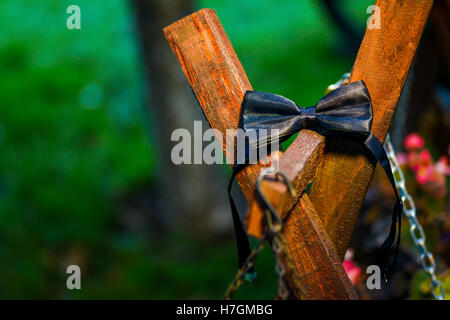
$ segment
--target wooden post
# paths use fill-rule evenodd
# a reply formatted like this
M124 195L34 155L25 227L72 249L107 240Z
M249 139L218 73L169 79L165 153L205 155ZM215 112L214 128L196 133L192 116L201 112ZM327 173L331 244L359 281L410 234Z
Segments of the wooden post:
M227 129L237 128L239 119L242 98L246 90L252 90L250 83L214 11L209 9L203 9L172 24L164 29L165 34L185 73L211 127L219 129L224 137ZM285 236L289 241L287 249L294 252L295 247L290 244L305 243L305 240L314 241L314 251L320 250L322 259L315 264L316 254L311 252L311 260L306 266L300 259L305 258L305 250L292 255L295 262L296 272L310 271L320 266L324 277L319 279L327 282L323 286L316 282L314 287L312 273L299 278L305 281L306 287L293 278L290 285L297 297L303 299L320 297L325 298L327 293L334 298L355 298L356 296L346 275L339 263L331 255L327 256L333 246L328 238L321 239L325 232L316 230L318 220L313 207L308 212L301 207L292 212L285 223L285 230L291 231L297 229L302 220L307 220L306 229L311 229L315 236L308 239L302 238L302 234L294 233ZM280 159L280 167L293 182L300 196L313 177L323 152L324 138L313 131L305 130L300 133L284 156ZM260 170L259 165L253 165L236 177L249 203L252 202L256 178ZM262 233L261 211L256 210L248 218L249 233L259 237ZM288 199L285 212L297 202L297 199ZM305 193L301 199L302 206L311 206ZM316 215L309 220L306 216L310 213ZM324 288L326 290L312 291L313 288ZM335 271L326 276L330 268ZM234 155L226 155L230 161ZM226 145L222 146L226 154ZM298 235L299 241L295 241Z
M352 70L350 82L364 80L369 90L373 105L374 119L372 131L380 140L384 141L402 90L432 4L433 0L405 0L401 1L385 0L377 0L376 5L380 7L381 17L381 29L367 29ZM311 201L323 221L341 259L343 259L374 170L374 166L365 155L365 150L359 145L347 139L337 138L331 138L327 143L326 154L313 185L310 194Z
M208 9L202 9L164 28L165 35L183 70L206 117L212 128L217 129L226 137L226 129L238 129L242 98L247 90L253 89L238 58L214 10ZM255 181L260 169L258 165L251 165L238 174L236 178L246 198L251 199L253 195ZM224 143L223 148L226 157L229 163L233 163L233 155L226 154L226 139L223 139Z
M286 218L285 229L288 247L298 270L306 283L306 287L294 282L296 297L326 298L326 291L314 289L314 279L323 279L336 289L331 295L337 297L354 298L339 266L346 249L373 171L373 164L369 162L360 146L348 140L333 138L328 143L325 158L320 167L310 195L313 203L303 194ZM237 128L242 98L246 90L252 90L246 75L214 11L209 9L203 9L170 25L163 30L182 67L211 126L220 130L225 137L225 129ZM372 97L374 112L373 131L379 139L384 140L432 3L432 0L408 0L400 1L378 0L377 4L381 10L381 29L367 30L352 72L351 81L364 80ZM260 169L258 165L252 165L238 175L237 179L249 203L253 200L254 184ZM248 226L256 226L255 236L260 232L260 212L252 210L247 218ZM310 142L319 146L321 137L312 137ZM330 281L322 277L329 273L335 280ZM300 143L297 138L290 148L298 147ZM283 202L283 211L292 204ZM321 267L326 265L328 269L322 274ZM304 249L318 244L317 249ZM285 199L282 191L278 200ZM226 154L227 159L231 160L233 156ZM325 225L317 219L318 214ZM299 190L304 186L297 184ZM321 288L321 283L315 283Z
M269 188L274 191L275 196L270 196L270 199L276 203L282 203L282 206L278 213L284 219L298 201L304 192L309 183L311 183L322 160L325 143L325 138L316 132L309 130L302 130L288 149L282 155L279 160L279 170L284 173L291 183L298 196L292 197L287 190L285 185L275 182L266 181L262 184L262 188ZM257 201L250 199L249 206L249 210L247 214L247 230L249 234L259 239L264 233L264 215ZM305 198L309 197L304 193Z
M288 253L295 264L295 270L298 275L298 281L294 281L295 277L292 277L290 283L297 284L290 287L297 298L304 300L329 299L336 299L340 300L347 299L358 299L358 296L342 265L342 261L336 252L334 246L308 197L304 194L292 211L287 217L284 223L283 233L286 238L286 245Z
M237 129L238 125L242 99L247 90L252 90L251 85L214 10L208 9L202 9L164 28L164 32L171 47L178 59L186 76L211 127L219 130L225 138L227 129ZM261 167L257 164L248 167L236 177L241 188L249 203L251 203L254 195L255 182ZM299 152L305 149L304 145L307 140L310 148L323 145L323 137L310 131L305 131L299 135L290 148L294 152L297 147ZM257 226L261 218L261 214L250 214L247 218L247 226ZM253 228L251 234L257 237L261 236L261 228ZM234 156L226 153L226 146L224 141L223 149L227 159L231 163ZM306 185L295 182L301 193ZM296 164L295 159L291 159L291 164L301 165L301 163Z
M297 143L288 148L286 152L280 157L279 170L284 173L299 194L295 197L290 196L285 184L278 181L264 180L261 185L261 190L264 196L271 204L284 221L282 232L285 250L289 257L282 255L282 262L286 270L285 278L289 281L291 292L299 299L358 299L357 294L343 267L340 259L336 252L333 244L304 190L314 177L316 170L322 159L324 146L324 138L319 134L309 130L303 130L296 139ZM251 204L249 213L254 218L248 229L249 233L258 234L263 232L263 218L258 201L254 200ZM261 219L257 220L258 215Z

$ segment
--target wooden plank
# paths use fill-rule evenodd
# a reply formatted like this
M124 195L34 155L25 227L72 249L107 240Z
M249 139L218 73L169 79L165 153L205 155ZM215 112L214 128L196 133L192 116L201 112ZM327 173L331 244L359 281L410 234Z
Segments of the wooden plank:
M242 99L246 90L252 90L251 86L239 61L214 11L209 9L203 9L174 23L164 29L165 34L184 71L206 117L212 127L218 129L225 135L226 129L237 128ZM324 142L324 138L312 131L304 130L293 143L281 161L281 165L292 181L298 172L303 172L294 183L300 194L314 175L314 170L317 166L318 159L322 153ZM253 197L254 185L260 169L259 165L254 165L236 177L250 204ZM285 224L286 228L292 223L297 223L296 219L289 219ZM294 281L289 285L294 288L299 288L300 284ZM261 234L261 225L259 225L255 234L257 236ZM288 237L293 246L296 241L294 237ZM231 159L233 155L226 154L227 158ZM294 216L300 213L296 210Z
M297 204L292 211L287 217L284 224L283 235L285 235L287 252L295 264L295 270L298 276L291 276L290 283L295 283L296 285L290 287L296 297L303 300L312 299L359 299L357 294L342 265L342 261L335 251L334 245L308 197L304 193Z
M213 10L205 9L181 20L165 29L165 33L187 76L212 127L219 128L223 133L226 128L235 128L240 110L240 103L245 90L252 90L248 80ZM366 53L361 49L354 67L352 80L358 80L359 68L372 74L385 70L381 82L391 80L392 73L403 66L395 61L404 59L406 63L403 67L408 69L426 18L427 4L421 2L416 5L410 1L403 1L404 6L394 3L392 9L385 0L377 3L382 9L382 26L389 28L393 23L393 31L385 31L374 36L367 35L375 30L367 31L362 47L374 47L374 53ZM357 156L359 148L344 140L341 150L332 152L339 140L333 138L327 157L338 157L340 152L346 151L350 154L344 156L354 160L348 164L342 163L353 168L353 172L357 172L358 179L350 179L351 175L342 179L347 181L352 180L364 195L373 170L364 156ZM341 213L335 220L336 224L326 223L327 230L338 249L339 256L343 256L348 240L339 241L339 234L348 239L353 228L357 213L346 219ZM342 198L350 197L344 192L345 188L328 187L325 173L329 173L333 170L324 170L330 166L323 164L320 176L313 186L315 201L324 201L324 196L320 197L320 185L328 197L327 201L342 202ZM380 117L392 117L392 113L404 82L404 78L400 76L400 84L384 92L385 96L397 97L391 101L391 108L383 108L387 101L374 102L375 116L375 124L381 122ZM254 166L237 177L247 199L251 199L258 168ZM384 19L387 11L392 17L394 12L400 8L403 14L409 9L409 14L403 15L409 18L411 25L407 27L394 19ZM319 213L325 221L338 209L333 208L322 213L324 205L320 205ZM310 212L313 207L308 201L298 201L304 207L303 212ZM354 211L359 211L363 199L355 202L353 206L346 206ZM288 242L291 247L297 240L292 237ZM373 61L367 65L361 56ZM370 82L364 78L368 86L373 98ZM290 224L293 218L287 218L286 229ZM377 112L377 107L391 112ZM347 175L352 171L347 169L341 173ZM396 32L401 35L400 39L394 36ZM204 91L206 98L201 97ZM376 80L376 76L368 77ZM337 168L335 175L339 177ZM394 59L393 65L388 64ZM292 214L288 217L298 217ZM338 207L341 212L346 211ZM336 222L342 220L341 224Z
M280 160L280 167L286 176L301 193L299 198L290 195L285 184L279 181L265 180L261 183L261 191L277 212L284 220L282 232L284 240L283 242L290 259L283 255L282 262L287 271L285 277L290 285L290 289L295 297L302 300L311 299L359 299L349 279L335 250L334 246L307 195L303 191L309 182L313 179L316 167L320 162L324 145L323 137L312 131L304 130L298 136L304 143L288 149ZM249 224L249 232L254 232L253 228L260 228L257 232L262 232L264 220L259 202L254 200L250 206L250 211L253 215L255 224L257 216L261 215L258 225ZM322 137L322 144L316 145L315 141ZM304 133L306 138L299 137ZM299 162L291 161L295 159Z
M227 129L234 129L238 127L242 98L247 90L252 90L251 85L223 28L214 10L208 9L202 9L164 28L164 33L186 76L211 127L219 130L225 138ZM260 170L260 165L251 165L235 177L250 204L252 202L255 182ZM310 140L309 146L323 145L323 138L318 134L305 131L291 144L289 154L296 155L305 150L304 143ZM261 234L261 215L256 214L255 216L250 215L246 217L246 224L252 226L252 234L258 238ZM233 155L227 153L224 139L223 150L229 162L233 160ZM284 162L301 166L302 162L297 163L294 159L286 158ZM302 192L301 181L296 187Z
M363 79L369 90L373 103L374 119L372 131L380 140L384 140L391 123L392 118L432 4L433 0L405 0L401 1L379 0L375 3L381 9L381 29L367 29L353 68L350 83ZM323 221L340 257L343 258L351 236L371 178L373 174L374 166L364 155L364 151L361 146L344 138L331 138L327 143L326 154L313 185L310 195L312 203Z
M214 10L210 9L202 9L164 28L164 33L184 72L211 127L219 130L225 138L227 129L238 129L239 118L243 96L247 90L252 90L252 87L238 58ZM253 195L255 181L260 169L258 165L251 165L238 174L236 178L246 198L251 199ZM234 155L226 153L226 139L223 139L223 150L229 163L233 163Z
M282 203L282 209L280 212L282 218L292 209L308 185L313 179L322 159L325 143L325 139L322 135L310 130L302 130L291 145L279 159L279 170L284 173L291 183L298 196L293 197L288 193L285 185L277 182L265 181L262 186L262 191L266 188L276 190L281 199L270 198L277 203ZM249 234L258 238L261 237L264 231L264 215L257 201L252 201L249 206L249 210L247 214L247 229Z
M286 270L286 278L295 297L302 300L313 299L337 299L341 300L358 299L357 294L342 265L341 261L335 250L334 246L325 229L321 220L314 209L307 195L303 193L291 213L286 212L285 200L286 188L282 182L264 180L261 185L261 190L264 196L281 216L286 216L282 231L286 252L291 258L282 255L282 263ZM259 205L254 201L253 207Z

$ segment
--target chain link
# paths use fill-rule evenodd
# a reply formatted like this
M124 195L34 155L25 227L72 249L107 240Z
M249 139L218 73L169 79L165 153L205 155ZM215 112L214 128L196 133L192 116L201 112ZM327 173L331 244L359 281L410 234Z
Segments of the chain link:
M256 184L256 190L262 202L268 227L268 237L275 256L276 266L275 270L278 277L278 290L277 294L280 299L286 300L289 296L290 291L285 279L289 278L294 283L301 283L300 276L295 267L295 263L292 257L287 251L285 245L287 242L282 232L283 226L283 221L282 219L261 192L261 181L268 175L275 175L276 178L281 178L282 182L286 185L290 194L294 197L296 196L295 190L287 177L277 167L276 169L272 168L266 168L262 170Z
M326 95L335 90L339 88L343 85L344 85L348 84L350 77L350 73L344 73L341 78L340 80L335 83L328 86L325 92L325 96Z
M267 243L267 237L265 236L259 240L256 246L252 251L244 264L241 268L236 274L234 278L229 286L226 291L222 299L227 300L233 299L235 293L242 285L246 280L246 276L250 270L254 267L256 258L261 251L266 247Z
M426 238L422 227L416 216L416 208L412 197L408 194L403 173L400 167L394 150L388 133L384 146L386 152L391 166L394 177L396 187L404 204L403 211L404 214L408 219L410 223L410 234L415 244L419 250L419 258L424 271L428 274L431 279L431 292L436 300L443 300L445 296L441 282L437 278L435 272L436 267L435 260L431 252L429 252L425 244Z
M287 256L284 249L283 241L281 239L280 234L281 228L274 228L274 225L269 221L269 232L272 233L271 238L271 246L275 256L275 269L278 279L278 290L277 294L282 300L286 300L289 295L289 290L287 285L285 281L286 270L281 260L283 253L286 258ZM269 210L265 210L266 217L270 216Z
M232 299L235 293L243 285L247 273L254 267L254 263L258 255L268 244L269 242L275 257L275 269L278 279L278 289L277 294L279 298L284 300L288 298L290 293L289 288L286 282L286 277L300 281L299 275L295 270L294 263L291 257L286 250L285 246L286 240L282 234L283 223L281 218L270 204L265 198L260 191L260 185L265 176L270 175L274 175L277 177L281 177L283 182L287 185L291 194L296 194L286 176L281 172L269 167L262 170L258 179L256 189L260 196L264 206L263 210L267 224L267 230L262 239L260 239L257 245L253 250L242 267L237 273L225 293L223 299L227 300Z

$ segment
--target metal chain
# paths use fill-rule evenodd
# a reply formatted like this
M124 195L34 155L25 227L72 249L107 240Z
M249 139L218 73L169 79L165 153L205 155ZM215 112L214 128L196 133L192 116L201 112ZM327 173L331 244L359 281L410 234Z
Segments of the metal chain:
M437 278L435 272L435 260L431 252L429 252L425 244L426 238L422 227L417 219L414 201L407 191L404 176L399 164L393 147L390 139L390 135L388 134L385 141L384 148L387 154L391 167L395 182L396 187L400 195L404 205L403 208L403 212L410 222L410 234L415 244L419 250L419 256L421 264L424 270L431 277L431 291L435 299L440 300L444 300L445 294L441 283ZM348 83L350 77L350 73L345 73L338 82L329 86L326 91L327 94Z
M266 246L268 241L270 242L276 261L276 271L278 278L278 296L282 299L286 299L289 294L289 289L285 282L285 277L288 270L293 277L298 276L293 263L292 258L286 251L284 244L286 241L281 233L282 227L282 220L271 206L261 194L262 199L266 206L264 210L268 225L268 230L251 253L242 267L237 273L235 277L225 293L223 299L232 299L235 293L245 281L244 280L253 266L257 256ZM415 244L419 250L419 256L421 264L424 270L431 278L431 292L436 300L443 300L445 296L444 290L441 283L437 278L435 272L436 266L434 256L428 250L425 243L426 239L422 226L417 219L414 201L407 191L404 176L399 164L388 133L384 146L386 152L390 163L396 186L404 205L403 212L410 222L410 234ZM258 178L259 182L263 179L265 175L272 174L281 175L290 190L291 186L288 180L281 172L277 171L274 172L272 168L267 168L263 170ZM346 72L338 82L328 87L326 93L333 91L343 85L348 83L350 75ZM283 254L285 258L286 269L281 261Z
M328 86L325 92L325 96L326 95L335 90L339 88L343 85L344 85L348 84L350 77L350 73L344 73L341 78L340 80L335 83Z
M404 205L403 208L403 212L410 222L410 234L415 244L419 250L419 256L421 264L424 270L431 277L431 292L436 300L443 300L445 295L441 282L437 278L435 272L436 267L435 260L431 252L428 251L425 243L426 239L422 226L417 219L414 201L408 193L406 188L404 176L399 164L390 139L390 135L388 134L385 141L384 148L387 154L391 167L395 182L396 187L400 195Z
M251 279L246 279L248 272L254 267L255 261L259 253L266 247L267 243L267 237L265 236L260 240L256 246L252 251L242 267L236 274L234 278L229 286L226 291L222 299L227 300L233 299L235 293L242 285L245 281Z
M287 251L285 245L287 242L282 232L283 226L283 221L281 217L267 200L261 190L261 184L266 176L274 175L277 179L281 178L281 181L287 186L288 190L292 197L296 197L296 192L286 175L277 168L270 167L262 170L256 182L256 191L262 203L268 227L268 237L275 256L276 266L276 273L278 277L278 290L277 294L280 299L286 300L289 296L290 290L286 282L288 275L290 280L296 283L301 283L300 275L296 270L294 261L291 255Z
M278 279L278 287L277 296L284 300L288 298L289 294L289 289L285 278L288 273L292 277L299 279L293 263L292 257L288 254L284 245L286 241L281 232L282 231L283 223L281 218L270 204L265 198L260 191L260 186L263 179L269 175L274 175L282 178L283 182L287 185L288 189L291 194L295 195L295 191L286 176L281 172L270 167L262 169L257 181L256 189L264 206L264 212L267 224L267 230L262 239L260 239L256 247L252 251L244 264L235 276L225 293L223 299L227 300L232 299L235 293L242 285L249 271L254 267L255 260L260 252L266 247L267 243L270 243L273 252L275 256L275 269ZM282 260L283 256L285 259L283 264ZM251 281L253 279L246 279Z
M264 210L267 220L270 243L275 257L275 269L278 279L278 290L277 294L282 300L286 300L289 295L289 290L285 282L286 269L284 267L281 261L281 258L283 254L286 256L283 243L281 239L280 234L282 226L281 224L274 224L272 220L271 213L268 209Z
M282 300L286 300L289 295L289 288L286 282L287 276L296 283L301 283L300 275L296 270L294 261L291 255L289 255L284 244L287 243L286 238L282 235L281 230L274 236L274 240L272 246L273 252L275 253L276 265L276 271L278 278L278 290L277 294ZM282 257L284 257L284 261L282 261ZM296 289L302 289L301 287Z

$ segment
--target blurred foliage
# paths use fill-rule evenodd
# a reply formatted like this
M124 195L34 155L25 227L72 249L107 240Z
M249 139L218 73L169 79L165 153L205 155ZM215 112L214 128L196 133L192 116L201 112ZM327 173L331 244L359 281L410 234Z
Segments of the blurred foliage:
M206 7L215 9L255 90L267 91L283 95L297 102L302 106L314 105L322 95L329 84L338 81L343 74L351 69L356 52L348 52L343 37L329 19L323 8L320 1L297 1L245 0L233 4L218 0L203 0L198 2L198 7ZM370 16L366 14L366 8L374 1L351 1L345 0L341 2L342 8L349 20L362 35L366 27L365 20Z
M66 9L70 1L3 1L0 5L0 20L4 26L0 32L0 129L0 255L2 259L0 266L0 298L22 297L34 298L88 295L107 296L113 284L109 279L119 272L128 272L130 262L123 257L142 254L141 265L148 260L148 252L143 246L137 235L123 235L116 229L118 209L115 201L123 193L151 179L154 150L150 147L143 119L147 118L142 103L142 79L130 12L123 1L96 2L77 1L82 8L82 30L72 31L66 28ZM65 267L71 263L79 263L86 272L84 289L79 293L65 291ZM95 290L88 290L91 277L95 285ZM129 289L128 294L136 294Z
M411 299L431 300L433 297L431 293L431 280L428 274L425 273L425 271L419 271L412 280L411 285ZM442 285L444 292L445 296L445 300L450 300L450 273L446 272L445 274L438 275ZM436 293L440 295L439 289L436 289Z

